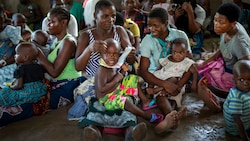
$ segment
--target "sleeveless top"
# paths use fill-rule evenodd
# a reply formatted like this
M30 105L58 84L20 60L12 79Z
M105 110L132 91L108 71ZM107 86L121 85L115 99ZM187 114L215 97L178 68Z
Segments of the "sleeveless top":
M53 78L56 80L70 79L77 78L81 76L81 72L76 71L75 66L75 60L74 58L70 58L68 62L64 69L61 73L57 78ZM69 34L66 34L63 39L58 42L53 42L52 47L52 48L55 47L52 52L48 55L48 60L52 63L54 62L57 57L57 55L58 51L61 46L62 42L68 37L69 37L73 36Z
M87 66L86 67L86 71L85 69L87 76L87 77L91 77L95 75L96 72L98 67L99 67L100 53L98 52L92 52L89 59ZM115 25L113 28L114 36L113 38L120 43L120 38L116 30L116 29ZM91 30L90 29L88 30L89 36L89 44L93 43L95 40Z

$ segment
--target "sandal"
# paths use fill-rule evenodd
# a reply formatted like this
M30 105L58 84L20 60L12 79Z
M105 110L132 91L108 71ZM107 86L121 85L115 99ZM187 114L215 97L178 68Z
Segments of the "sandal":
M157 124L161 122L163 119L164 118L162 114L151 113L151 117L150 122L153 123L157 123Z
M157 99L152 99L148 105L149 106L142 107L142 110L146 111L147 110L153 109L153 108L157 107L156 100Z
M200 81L198 83L198 94L199 96L204 102L209 109L215 112L217 112L221 111L221 107L216 97L217 96L214 96L210 89L207 88L208 81L206 77L204 77L206 76L202 77Z

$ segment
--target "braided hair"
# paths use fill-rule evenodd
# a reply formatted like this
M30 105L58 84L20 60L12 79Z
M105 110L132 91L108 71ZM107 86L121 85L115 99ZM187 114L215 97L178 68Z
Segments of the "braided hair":
M67 26L70 20L70 14L68 10L69 9L67 9L64 7L56 7L50 10L50 15L52 15L52 14L57 16L59 20L63 20L66 19L67 21Z

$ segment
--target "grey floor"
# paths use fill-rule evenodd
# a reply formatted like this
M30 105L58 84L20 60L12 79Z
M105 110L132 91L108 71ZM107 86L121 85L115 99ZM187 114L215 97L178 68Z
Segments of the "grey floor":
M213 113L206 108L201 100L197 99L197 94L193 93L189 93L184 95L182 103L188 107L188 111L187 116L182 119L178 128L175 130L158 135L153 132L152 128L148 123L148 130L145 141L236 141L240 139L235 138L225 133L224 124L222 113ZM46 114L41 116L37 116L27 119L12 123L0 130L0 141L84 141L82 133L83 129L77 126L77 121L69 121L65 118L67 117L67 112L71 105L60 109L52 111L47 112ZM104 137L106 141L117 141L122 138L115 136L107 135ZM144 120L140 120L140 122Z

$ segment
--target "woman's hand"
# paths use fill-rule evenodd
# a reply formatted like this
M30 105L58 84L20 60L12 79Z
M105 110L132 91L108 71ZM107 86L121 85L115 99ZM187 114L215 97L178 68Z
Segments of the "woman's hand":
M177 10L173 11L175 12L174 15L175 20L176 19L182 15L183 15L185 11L181 8L183 7L179 7L175 9Z
M175 84L171 82L165 81L163 85L164 88L166 92L173 96L179 95L177 94L180 92L178 88L179 88L178 85Z
M127 62L130 64L135 64L133 63L137 60L136 55L136 49L132 49L132 50L127 57Z
M182 9L186 11L188 13L193 13L193 9L191 3L192 2L184 2L181 7L182 7Z
M45 56L40 48L36 48L38 49L37 58L38 60L42 58L40 57L45 57Z
M107 43L105 41L99 40L97 40L93 42L92 46L89 46L90 50L94 52L105 53L107 48Z

